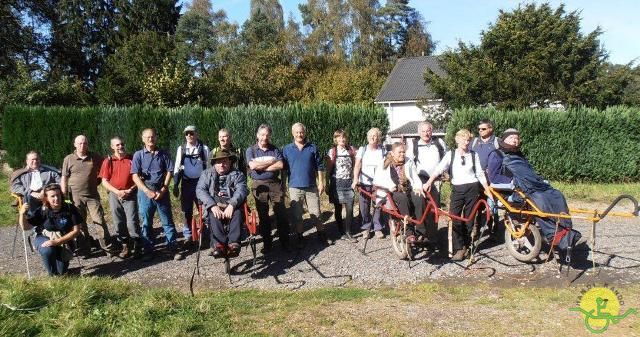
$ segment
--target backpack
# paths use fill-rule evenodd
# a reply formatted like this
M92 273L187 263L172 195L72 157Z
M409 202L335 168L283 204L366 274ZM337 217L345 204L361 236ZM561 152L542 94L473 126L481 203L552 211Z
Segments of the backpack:
M451 156L449 168L448 172L450 181L454 180L453 179L453 172L452 168L455 155L455 149L450 151L451 155ZM472 168L474 175L477 174L476 169L475 160L477 155L475 151L470 151L471 155Z
M387 153L385 147L381 145L380 147L382 155L382 159L384 160L386 156ZM363 148L362 158L364 158L364 156L368 147L368 144L361 147Z
M471 144L470 149L474 149L477 144L479 141L479 137L474 137L474 138ZM499 138L494 136L494 140L493 144L495 149L498 149L499 147Z
M418 146L419 139L414 139L413 142L413 148L414 162L417 166L419 161L418 156L418 150L419 144ZM439 160L441 160L444 156L444 148L442 144L439 140L440 139L434 139L433 141L435 145L437 148L439 156Z
M204 146L202 142L198 141L197 150L198 148L198 156L202 163L202 166L203 172L206 168L206 164L207 166L204 150ZM184 164L185 159L187 155L186 152L186 143L183 143L181 149L182 149L182 153L181 160L179 164L181 168ZM189 157L193 157L190 154Z

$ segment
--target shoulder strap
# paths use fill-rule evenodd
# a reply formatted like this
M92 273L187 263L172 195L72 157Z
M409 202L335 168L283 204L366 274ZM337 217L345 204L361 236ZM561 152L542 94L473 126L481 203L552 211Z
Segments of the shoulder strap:
M453 164L455 153L455 149L454 149L450 151L450 163L448 172L450 181L452 180L453 176L453 172L452 167L453 169Z
M202 169L205 170L207 165L204 152L204 145L202 142L198 141L198 148L199 156L202 162Z
M471 148L469 149L474 149L478 142L478 137L474 137L473 142L472 140Z
M498 149L499 147L499 141L498 137L495 137L494 135L494 145L495 149Z
M110 154L107 156L108 162L109 174L112 175L113 173L113 158Z
M419 154L418 147L418 139L413 139L413 143L412 141L413 147L413 154L414 156L413 160L416 165L419 161L418 154Z
M471 153L471 155L472 169L475 176L477 174L476 171L475 159L477 155L475 151L470 151Z
M444 157L445 151L444 147L441 141L441 139L437 138L434 141L435 144L437 148L439 156L439 160L440 160Z
M184 163L186 155L186 143L183 143L181 146L181 159L179 165L180 166L184 165Z

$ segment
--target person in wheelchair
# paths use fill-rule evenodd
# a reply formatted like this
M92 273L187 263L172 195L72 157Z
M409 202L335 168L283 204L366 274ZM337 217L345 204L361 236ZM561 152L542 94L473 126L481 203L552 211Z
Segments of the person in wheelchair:
M227 149L222 149L210 156L212 167L204 171L200 177L196 189L196 195L202 204L202 208L205 213L205 218L210 227L211 249L210 255L214 257L233 257L238 255L240 251L241 227L243 223L243 211L242 207L248 195L248 191L245 174L232 166L235 159L235 154Z
M74 253L65 246L80 234L83 220L78 210L74 205L64 202L60 185L56 183L52 183L45 186L43 190L44 195L43 202L43 206L31 211L28 203L24 203L20 211L20 218L19 220L23 230L29 230L35 227L35 233L34 244L41 257L44 266L50 276L63 275L67 273L70 261Z
M413 160L408 159L405 155L406 147L403 143L397 142L391 146L391 151L383 162L382 169L377 169L373 183L378 188L378 192L384 192L385 194L378 193L378 199L383 200L386 196L386 192L391 193L392 198L397 207L400 214L418 219L422 217L425 207L424 195L421 181L418 175L418 171ZM416 242L415 229L413 224L409 224L407 231L407 242L412 243Z
M23 197L25 203L29 204L30 213L41 207L44 197L44 187L53 183L60 183L61 177L60 173L56 168L41 164L40 154L36 151L31 151L26 154L26 167L17 170L11 175L10 182L11 186L10 191Z
M543 212L557 214L569 214L569 209L564 195L558 190L552 187L549 183L536 173L520 149L521 141L518 129L510 128L503 133L499 148L489 155L488 172L490 182L505 185L512 184L514 188L521 191ZM558 249L560 253L566 254L566 262L570 260L570 251L581 238L581 233L572 228L572 221L568 218L556 219L545 217L536 217L536 221L547 241ZM516 194L512 194L508 200L510 202L521 202Z

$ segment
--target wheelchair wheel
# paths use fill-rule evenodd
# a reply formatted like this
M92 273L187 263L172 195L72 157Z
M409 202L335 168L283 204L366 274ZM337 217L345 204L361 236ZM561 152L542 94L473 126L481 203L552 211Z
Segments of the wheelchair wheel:
M408 257L407 248L409 246L406 242L402 227L402 223L395 219L390 219L389 223L391 238L392 243L395 254L401 259L405 259Z
M523 262L529 262L538 256L540 252L542 243L542 237L539 229L535 224L535 220L531 217L519 218L506 213L504 224L505 228L505 232L504 236L505 240L505 246L510 255L511 255L517 260ZM525 228L523 235L512 235L511 231L516 234L524 229Z

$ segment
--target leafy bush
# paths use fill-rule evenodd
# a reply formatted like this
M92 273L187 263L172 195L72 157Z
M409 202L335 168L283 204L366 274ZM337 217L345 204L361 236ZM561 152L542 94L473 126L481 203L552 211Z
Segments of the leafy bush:
M544 177L551 180L605 182L640 182L640 108L616 106L602 111L588 108L576 108L565 111L535 110L531 109L508 111L503 111L490 108L464 108L455 111L447 129L447 138L452 144L455 132L462 128L468 128L473 132L479 120L489 118L494 122L496 135L500 135L506 128L514 127L521 131L522 148L533 166Z
M272 142L280 147L292 141L290 127L296 122L301 122L307 126L307 138L319 146L323 152L333 145L333 132L338 128L343 128L349 132L353 144L365 144L367 130L374 126L386 131L388 124L385 112L382 108L371 105L314 103L310 105L293 104L282 106L262 106L254 105L225 108L206 108L191 106L180 108L153 108L144 106L122 107L93 107L83 108L24 106L7 106L4 111L3 128L4 147L7 152L6 162L14 168L23 166L25 153L33 149L41 151L44 163L60 167L64 156L73 151L73 138L80 133L86 135L90 142L90 150L105 154L109 153L109 139L116 134L124 138L128 151L132 152L142 147L140 136L141 129L154 126L158 133L160 147L167 149L173 154L178 145L184 141L182 131L186 125L197 125L201 139L210 146L217 146L217 131L224 127L231 131L235 146L245 148L255 143L255 131L260 124L267 123L274 129Z

